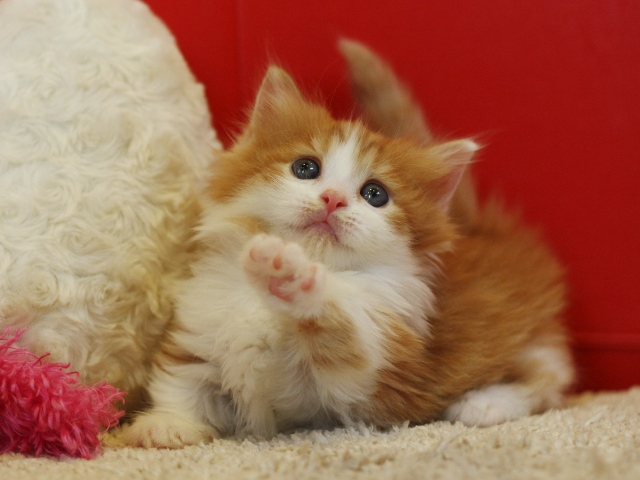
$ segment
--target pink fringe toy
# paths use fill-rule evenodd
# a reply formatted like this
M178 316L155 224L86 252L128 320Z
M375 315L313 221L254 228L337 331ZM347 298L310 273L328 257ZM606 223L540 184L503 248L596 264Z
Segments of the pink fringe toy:
M68 365L57 363L48 363L24 349L12 345L23 335L24 329L13 336L9 329L0 336L0 453L13 452L26 454L79 457L89 459L97 454L100 444L100 435L104 429L116 426L123 413L113 405L114 400L122 400L125 393L104 383L91 387L78 383L78 372L67 372Z

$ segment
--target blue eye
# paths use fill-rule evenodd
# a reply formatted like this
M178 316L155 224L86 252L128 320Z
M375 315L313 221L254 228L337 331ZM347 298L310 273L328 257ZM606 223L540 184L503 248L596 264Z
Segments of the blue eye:
M305 180L309 179L313 179L317 178L320 174L320 167L317 161L311 158L307 157L302 157L295 160L292 165L292 172L297 178Z
M389 200L389 196L385 189L378 184L374 183L367 183L362 189L360 193L363 198L372 206L378 208L384 206Z

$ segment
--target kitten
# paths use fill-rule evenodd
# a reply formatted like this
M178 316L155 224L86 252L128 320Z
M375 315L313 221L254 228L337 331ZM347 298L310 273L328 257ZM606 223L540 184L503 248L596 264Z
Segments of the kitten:
M474 425L492 425L557 406L573 372L563 329L558 321L563 304L562 270L537 238L495 207L477 211L473 219L451 215L460 202L457 187L478 146L471 139L434 143L424 122L412 131L403 129L421 116L395 124L401 137L391 138L367 129L360 121L337 121L323 108L305 100L287 72L271 66L264 79L247 126L235 145L215 162L208 190L208 204L198 232L204 250L179 298L176 319L167 334L150 388L154 406L123 433L130 445L150 447L178 447L229 434L268 436L296 426L324 427L361 421L383 427L405 421L419 423L442 418ZM372 54L342 47L353 69L356 92L399 93L390 110L397 112L413 102L382 61L371 65L388 80L386 87L359 84L357 56ZM370 109L370 121L387 117Z

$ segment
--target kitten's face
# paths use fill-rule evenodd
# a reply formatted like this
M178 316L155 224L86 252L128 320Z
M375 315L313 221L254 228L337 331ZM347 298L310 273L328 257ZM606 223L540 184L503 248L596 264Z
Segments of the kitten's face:
M405 140L391 140L369 131L358 122L335 121L325 109L304 101L290 78L282 70L271 69L263 84L249 125L235 146L218 161L209 192L214 200L233 205L241 212L261 220L270 233L306 246L310 254L327 263L350 269L374 261L393 261L395 256L411 252L424 254L436 251L453 238L454 233L446 212L452 173L445 149L424 150ZM456 150L473 148L463 142Z

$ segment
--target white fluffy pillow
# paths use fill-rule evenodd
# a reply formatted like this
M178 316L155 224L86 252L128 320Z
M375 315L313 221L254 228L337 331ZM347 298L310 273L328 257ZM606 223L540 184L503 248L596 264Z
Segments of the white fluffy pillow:
M36 353L52 352L51 360L69 362L89 384L103 379L120 388L131 391L145 382L151 354L172 312L172 290L175 280L185 273L191 229L198 212L196 196L217 149L221 148L211 124L202 86L195 81L176 46L173 37L143 3L135 0L0 0L0 327L29 326L22 344Z

